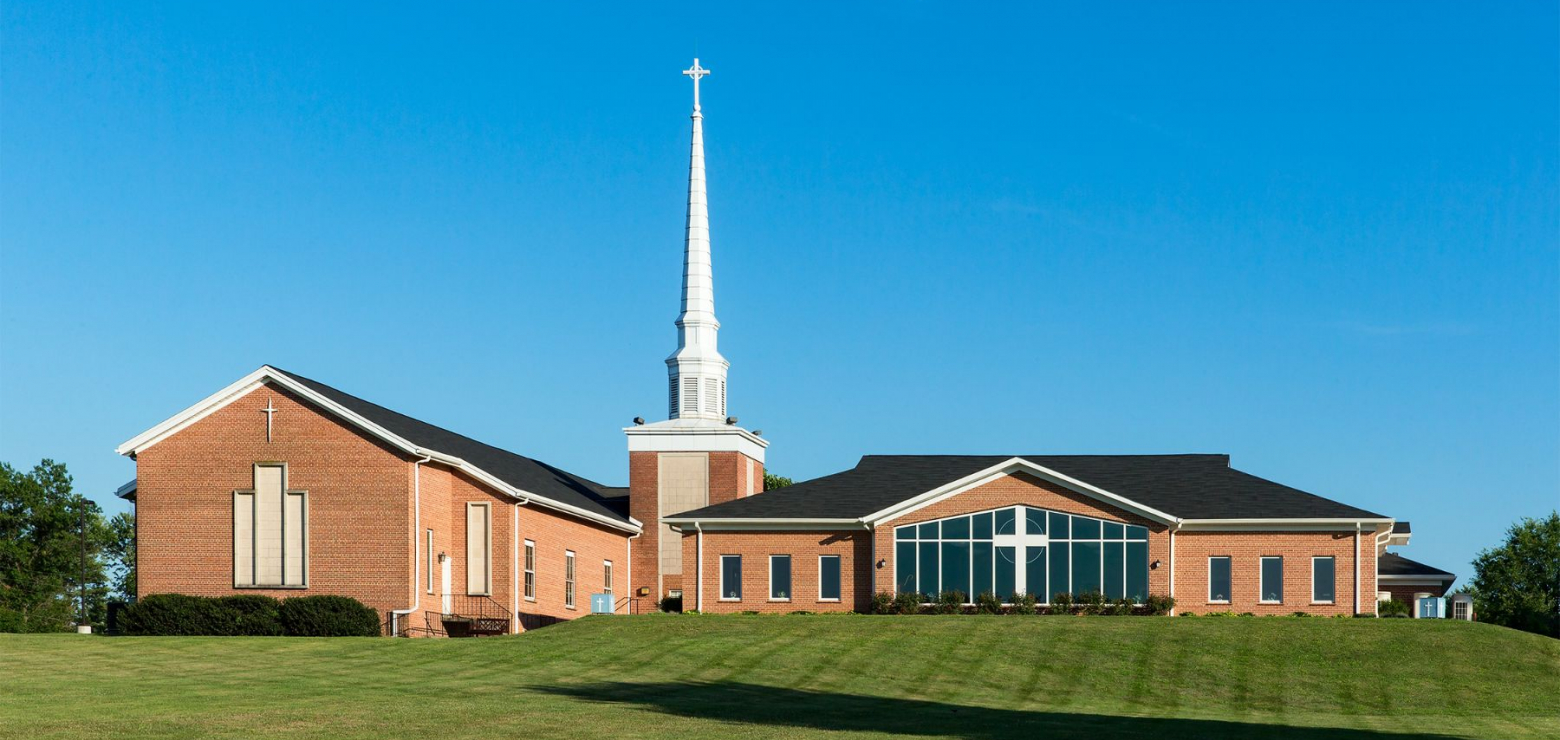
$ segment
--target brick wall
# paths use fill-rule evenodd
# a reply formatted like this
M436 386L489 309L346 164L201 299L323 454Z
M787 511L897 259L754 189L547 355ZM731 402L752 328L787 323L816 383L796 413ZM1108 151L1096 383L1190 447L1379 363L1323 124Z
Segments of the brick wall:
M1176 535L1176 585L1177 611L1201 613L1217 611L1251 612L1257 614L1290 614L1299 610L1321 615L1354 614L1354 575L1356 544L1354 532L1248 532L1224 533L1183 531ZM1367 530L1360 535L1360 607L1363 612L1374 613L1376 564L1373 532ZM1311 602L1312 556L1331 556L1335 558L1335 598L1332 604ZM1231 556L1231 604L1217 604L1208 602L1208 559L1212 556ZM1279 604L1260 604L1260 557L1283 556L1283 602Z
M633 565L636 587L643 586L651 589L647 601L652 604L672 590L684 590L684 577L673 574L661 575L659 568L660 515L658 509L659 452L630 452L630 515L644 524L644 535L634 540ZM745 495L747 487L747 456L738 452L709 452L708 457L709 504L723 503ZM755 493L763 490L764 465L755 460L753 466ZM693 571L685 557L684 573ZM691 588L686 596L692 598Z
M1381 584L1377 590L1390 593L1393 600L1408 604L1417 614L1417 603L1415 599L1415 594L1422 593L1427 593L1433 596L1440 597L1446 595L1447 585L1443 584L1431 585Z
M783 613L798 611L832 612L864 609L871 599L871 534L864 530L837 532L790 532L772 531L704 532L703 611L711 613L730 613L748 611ZM790 555L792 559L792 591L789 601L770 601L769 555ZM721 555L742 555L742 597L740 601L719 600ZM841 600L830 602L819 600L819 555L839 555L841 574ZM683 537L685 572L692 575L697 569L697 535L690 532ZM691 588L685 592L684 609L698 609L698 595Z

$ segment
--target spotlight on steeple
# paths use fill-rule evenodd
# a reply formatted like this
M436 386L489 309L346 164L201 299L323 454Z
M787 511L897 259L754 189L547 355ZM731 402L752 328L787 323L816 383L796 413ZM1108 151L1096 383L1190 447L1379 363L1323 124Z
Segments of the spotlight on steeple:
M637 426L646 424L644 417L635 417L632 422Z
M729 416L725 418L725 423L729 425L736 425L738 422L738 417L734 416Z

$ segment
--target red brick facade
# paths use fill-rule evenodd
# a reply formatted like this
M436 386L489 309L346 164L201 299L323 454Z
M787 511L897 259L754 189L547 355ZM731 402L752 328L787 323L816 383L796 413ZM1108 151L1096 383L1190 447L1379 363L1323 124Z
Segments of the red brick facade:
M214 596L253 592L277 596L336 594L354 597L388 617L389 611L418 607L405 618L413 628L427 625L429 612L440 611L444 586L438 552L450 559L449 591L458 605L467 592L466 506L469 501L488 504L491 512L491 599L506 611L522 615L515 627L589 614L591 594L603 591L604 560L613 562L614 595L621 606L629 593L628 534L532 504L523 506L463 474L436 463L420 464L272 383L251 392L137 454L138 594L177 593ZM306 587L299 588L234 588L233 491L254 488L253 465L264 462L286 463L286 489L308 491ZM527 538L536 544L535 599L523 598L523 544ZM575 551L575 608L565 606L565 550ZM426 545L428 529L434 538L431 585ZM266 440L266 405L274 407L270 442ZM414 498L421 498L419 528Z
M738 532L708 532L703 534L703 593L690 589L684 592L684 608L690 610L699 608L708 613L761 612L786 613L797 611L830 612L862 610L871 599L872 543L868 530L843 532L748 531ZM791 591L787 600L770 599L769 560L771 555L789 555L791 559ZM721 599L720 559L721 555L736 555L742 558L741 600ZM840 600L826 601L820 598L819 559L821 555L838 555L840 560ZM683 557L687 574L697 572L699 535L689 532L683 536Z
M1177 612L1227 612L1282 615L1302 611L1317 615L1355 614L1354 588L1356 540L1354 531L1292 532L1184 532L1176 534L1176 584ZM1360 611L1374 614L1376 563L1373 531L1367 530L1359 535ZM1260 557L1280 555L1283 559L1283 594L1281 603L1263 603L1260 598ZM1231 599L1229 603L1211 603L1208 598L1208 561L1213 556L1231 557ZM1327 556L1334 558L1335 594L1332 603L1312 602L1312 557Z
M650 589L646 598L652 603L673 591L684 590L686 600L694 596L684 585L683 574L660 574L659 548L661 535L659 504L659 463L661 452L630 452L630 515L644 525L644 534L635 540L634 567L637 596L641 587ZM747 467L751 459L754 493L763 492L764 464L739 452L708 452L708 505L727 502L746 495L748 488ZM692 572L691 561L684 555L684 573Z

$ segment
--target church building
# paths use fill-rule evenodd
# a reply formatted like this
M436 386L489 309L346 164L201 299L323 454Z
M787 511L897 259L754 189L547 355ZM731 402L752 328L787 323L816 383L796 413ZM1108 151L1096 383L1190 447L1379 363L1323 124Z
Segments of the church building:
M766 440L727 414L728 362L718 350L699 82L709 72L694 61L691 147L681 303L676 349L667 359L667 420L627 426L628 486L612 487L404 415L294 372L266 365L124 443L116 450L136 461L136 478L118 491L136 507L138 595L335 594L354 597L383 613L387 633L410 636L513 633L590 613L639 613L672 596L703 612L865 611L875 593L992 593L1007 601L1029 593L1044 605L1061 593L1141 600L1152 594L1174 596L1180 612L1374 614L1379 598L1434 599L1450 588L1453 576L1386 550L1409 542L1409 524L1236 470L1226 455L866 455L851 469L774 491L763 491Z

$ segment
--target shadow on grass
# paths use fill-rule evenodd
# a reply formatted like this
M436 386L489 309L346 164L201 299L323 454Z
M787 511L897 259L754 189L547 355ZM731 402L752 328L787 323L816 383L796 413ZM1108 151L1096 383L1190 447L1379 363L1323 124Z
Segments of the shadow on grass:
M536 692L600 703L637 705L668 714L707 720L826 731L882 732L907 735L963 737L972 740L995 740L1001 738L1072 738L1163 737L1192 739L1211 738L1278 738L1289 740L1376 740L1411 738L1446 738L1446 735L1404 734L1333 728L1310 728L1227 721L1116 716L984 708L923 701L809 691L729 682L691 682L637 683L603 682L589 684L530 687Z

